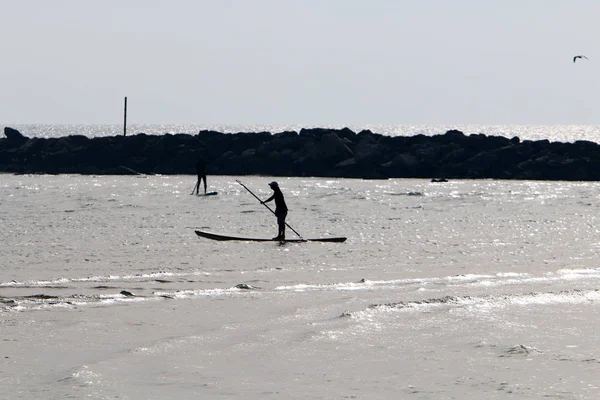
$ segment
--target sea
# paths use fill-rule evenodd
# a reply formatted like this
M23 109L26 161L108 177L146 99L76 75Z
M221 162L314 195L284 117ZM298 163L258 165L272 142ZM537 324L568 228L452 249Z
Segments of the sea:
M457 180L442 183L421 179L377 180L255 176L208 176L208 190L219 194L211 197L191 194L197 177L189 175L145 175L125 176L0 174L0 399L420 399L598 399L600 395L600 263L600 182ZM195 230L246 237L273 237L278 232L274 215L252 195L264 200L272 194L268 182L277 179L289 208L287 238L347 237L345 243L216 241L196 236ZM596 140L599 127L556 127L538 138L554 141ZM481 126L463 132L535 139L543 130L516 126L490 131ZM64 127L54 133L14 126L27 136L53 137L85 133ZM231 131L252 131L248 125Z

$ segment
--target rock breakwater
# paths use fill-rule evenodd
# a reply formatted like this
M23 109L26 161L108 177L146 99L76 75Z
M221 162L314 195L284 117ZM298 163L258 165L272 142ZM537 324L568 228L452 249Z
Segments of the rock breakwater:
M600 180L600 145L587 141L577 141L572 143L552 142L545 140L532 141L481 134L466 135L456 129L434 136L421 135L390 137L366 130L356 133L348 129L305 129L278 133L262 132L224 133L204 130L195 135L181 134L114 136L90 138L80 135L73 135L60 138L28 138L17 130L7 127L3 130L6 138L0 138L0 172L17 173L30 173L129 174L133 173L156 174L195 174L195 162L200 156L208 162L207 173L215 175L251 175L341 177L372 179L405 178L573 180Z

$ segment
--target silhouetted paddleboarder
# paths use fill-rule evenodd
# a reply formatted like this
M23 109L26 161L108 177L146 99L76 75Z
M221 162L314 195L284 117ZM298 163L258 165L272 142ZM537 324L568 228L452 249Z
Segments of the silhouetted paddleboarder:
M577 59L583 58L588 59L585 55L578 55L573 57L573 62L575 63Z
M202 179L204 183L204 194L208 193L207 192L206 169L206 164L205 160L201 157L197 161L196 165L197 177L197 181L195 186L191 194L194 194L194 190L198 196L199 190Z
M276 208L274 213L277 217L278 229L278 234L273 240L285 240L285 228L286 224L285 221L288 211L287 205L286 205L283 194L280 189L277 182L273 180L269 185L273 191L273 195L266 200L261 202L262 205L272 200L275 200Z

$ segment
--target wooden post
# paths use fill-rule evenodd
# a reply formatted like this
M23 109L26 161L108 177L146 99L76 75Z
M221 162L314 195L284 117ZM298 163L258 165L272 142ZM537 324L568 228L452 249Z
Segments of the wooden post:
M126 136L127 126L127 97L125 97L124 100L124 136Z

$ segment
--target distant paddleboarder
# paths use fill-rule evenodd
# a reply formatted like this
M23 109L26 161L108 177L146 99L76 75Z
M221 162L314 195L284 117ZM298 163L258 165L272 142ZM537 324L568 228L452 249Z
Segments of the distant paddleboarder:
M203 181L204 183L204 191L205 195L207 193L206 170L206 163L205 161L201 156L196 163L197 178L197 182L192 192L192 194L199 194L199 190L201 182Z
M575 63L577 59L583 58L585 59L589 59L584 55L578 55L573 57L573 62Z
M273 195L266 200L261 202L261 204L264 204L271 201L271 200L275 200L276 208L274 212L277 218L278 228L278 235L272 240L285 240L285 228L286 224L285 221L288 211L287 205L286 205L283 194L280 189L277 182L273 180L269 185L273 191Z

